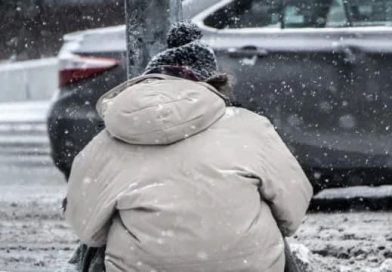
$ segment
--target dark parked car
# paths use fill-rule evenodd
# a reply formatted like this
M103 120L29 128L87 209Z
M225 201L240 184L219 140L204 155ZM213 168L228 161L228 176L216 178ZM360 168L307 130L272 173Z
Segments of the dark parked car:
M291 1L275 0L224 0L212 2L189 15L204 31L204 41L215 49L221 69L232 75L237 99L244 107L269 117L304 168L314 185L316 190L325 187L367 184L381 185L390 182L392 173L392 2L385 0L366 1L362 0L295 0ZM125 26L67 34L60 56L60 77L61 85L58 97L52 108L48 122L53 155L56 164L67 176L74 156L103 128L94 107L98 98L112 87L126 80Z

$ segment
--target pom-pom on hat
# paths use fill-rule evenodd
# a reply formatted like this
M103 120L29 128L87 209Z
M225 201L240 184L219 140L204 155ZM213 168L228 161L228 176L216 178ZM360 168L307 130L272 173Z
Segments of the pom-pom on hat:
M167 35L167 42L168 48L178 47L192 42L198 40L202 39L202 33L198 26L193 23L189 22L181 22L179 23L173 24L169 31Z
M200 80L205 80L217 74L217 63L213 50L205 44L200 41L202 37L202 33L196 24L189 22L180 22L173 25L169 31L167 37L167 41L168 49L156 55L148 64L146 68L146 74L150 71L158 68L161 66L184 66L192 70L198 78Z

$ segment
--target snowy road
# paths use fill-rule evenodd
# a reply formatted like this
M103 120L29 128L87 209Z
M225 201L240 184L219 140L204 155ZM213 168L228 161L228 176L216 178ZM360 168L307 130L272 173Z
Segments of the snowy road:
M76 238L62 218L60 206L61 200L65 192L65 183L63 178L51 164L48 154L47 140L43 121L26 123L16 122L4 122L0 121L0 271L19 272L23 271L40 272L54 271L66 261L76 244ZM310 250L308 258L312 261L315 272L329 271L346 272L350 271L369 272L383 272L392 271L392 212L371 212L363 211L336 213L310 213L297 233L290 241L294 243L302 243ZM357 200L371 196L377 196L383 199L392 197L392 188L387 186L380 188L360 188L341 190L331 190L323 192L318 198L319 203L326 205L329 198L337 199L345 203L347 195ZM306 250L300 251L306 256Z

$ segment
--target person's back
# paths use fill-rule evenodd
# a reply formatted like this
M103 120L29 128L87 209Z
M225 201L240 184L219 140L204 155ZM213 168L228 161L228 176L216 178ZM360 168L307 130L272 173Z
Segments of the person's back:
M281 140L267 119L241 108L227 107L214 88L206 84L173 77L152 74L136 79L117 96L104 102L104 118L107 129L101 132L75 159L69 183L67 217L83 242L90 246L107 246L105 264L108 271L284 271L284 247L282 233L289 236L296 230L306 211L312 192L310 184L296 161Z

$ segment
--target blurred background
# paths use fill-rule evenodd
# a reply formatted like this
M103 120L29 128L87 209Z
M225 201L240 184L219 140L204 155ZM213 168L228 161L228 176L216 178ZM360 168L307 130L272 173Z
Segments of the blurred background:
M2 62L7 62L27 60L54 56L58 53L63 41L63 35L70 32L100 27L124 24L124 5L123 1L115 0L82 0L78 1L72 0L1 0L0 5L1 14L0 23L0 58Z

